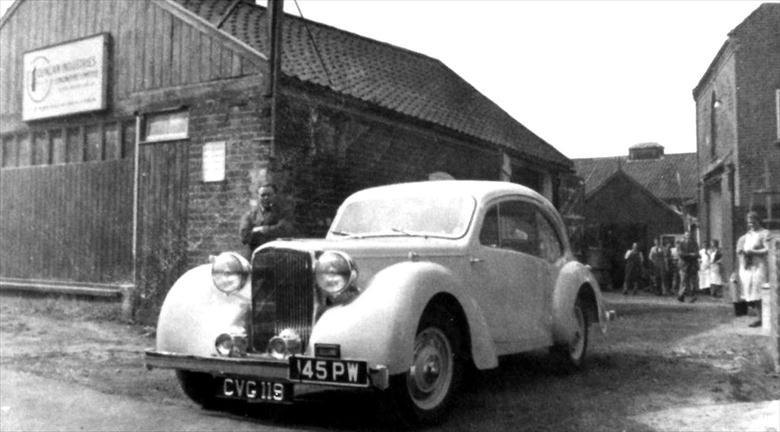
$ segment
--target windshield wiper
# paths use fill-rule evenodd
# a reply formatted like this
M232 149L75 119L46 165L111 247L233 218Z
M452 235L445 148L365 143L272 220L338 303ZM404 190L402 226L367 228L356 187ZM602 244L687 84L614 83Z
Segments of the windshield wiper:
M330 231L330 233L341 236L343 236L355 238L362 238L362 235L352 233L343 231L337 231L333 230L335 231Z
M403 229L395 227L390 228L394 232L400 233L411 237L422 237L427 239L428 238L428 234L415 233L407 231Z

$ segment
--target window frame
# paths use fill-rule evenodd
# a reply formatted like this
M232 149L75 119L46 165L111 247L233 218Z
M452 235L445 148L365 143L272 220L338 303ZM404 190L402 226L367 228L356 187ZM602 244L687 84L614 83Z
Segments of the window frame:
M564 243L561 238L561 234L557 228L555 223L551 219L547 213L541 207L537 207L537 214L547 225L552 232L555 240L558 245L558 254L553 260L549 260L545 257L541 257L549 262L555 262L565 256L566 252L566 247ZM540 247L541 245L541 229L539 229L540 237ZM541 246L540 249L541 252Z
M561 236L566 234L561 232L553 217L541 203L523 196L510 196L493 200L486 204L484 214L480 223L480 230L477 236L477 240L480 246L505 250L532 256L550 263L554 263L567 255L567 244ZM504 246L500 227L501 207L513 202L520 202L533 208L537 241L537 246L541 246L541 231L538 226L537 217L541 217L553 232L559 248L559 254L554 260L550 260L541 255L541 247L539 247L538 253L531 253ZM494 244L484 242L484 232L488 217L495 208L495 226L494 228L498 243Z
M164 142L184 140L189 139L189 125L190 121L189 110L185 109L175 109L153 112L144 114L141 128L142 136L141 144ZM155 133L151 131L155 120L161 120L172 119L175 121L179 118L183 118L184 124L183 130L165 131L161 133ZM169 122L166 126L170 126Z
M775 91L776 111L776 115L777 141L780 142L780 89L776 89Z

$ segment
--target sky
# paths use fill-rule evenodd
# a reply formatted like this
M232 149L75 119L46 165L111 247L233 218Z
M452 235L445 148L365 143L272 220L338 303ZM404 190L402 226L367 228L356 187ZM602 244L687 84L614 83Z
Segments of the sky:
M664 146L666 153L694 152L696 148L695 127L695 109L692 91L732 30L762 2L744 1L649 1L389 0L296 0L305 18L418 52L440 60L518 121L570 158L598 157L626 155L630 146L639 143L656 142ZM285 0L285 12L299 15L295 0ZM0 13L13 2L0 0Z

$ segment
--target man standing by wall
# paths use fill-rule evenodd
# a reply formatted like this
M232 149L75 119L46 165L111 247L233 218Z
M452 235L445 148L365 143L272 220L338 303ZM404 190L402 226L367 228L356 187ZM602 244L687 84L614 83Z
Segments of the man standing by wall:
M681 302L684 302L686 290L691 297L690 302L692 303L696 301L696 288L698 267L699 249L697 242L691 236L690 231L686 231L682 242L678 245L680 276L680 288L677 299Z
M649 253L649 261L651 262L653 274L653 282L656 294L665 296L667 293L667 283L665 275L666 271L666 259L663 248L660 243L660 239L654 239L654 244Z
M277 190L276 186L272 184L265 184L258 189L259 202L257 206L253 208L243 215L241 219L239 232L242 243L249 246L249 256L259 246L269 241L282 237L293 235L293 228L289 217L277 202L276 196Z

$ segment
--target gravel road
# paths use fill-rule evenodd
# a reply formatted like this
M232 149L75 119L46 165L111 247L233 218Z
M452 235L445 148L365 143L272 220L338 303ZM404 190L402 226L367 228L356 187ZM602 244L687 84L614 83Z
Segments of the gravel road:
M681 304L668 297L606 295L607 301L619 313L606 336L592 333L588 367L583 373L566 376L555 372L542 352L502 359L500 368L479 374L461 391L446 422L429 430L466 431L478 430L699 431L755 431L780 430L780 377L772 372L760 349L767 339L757 330L746 327L753 317L734 318L729 305L705 298L694 304ZM118 305L87 303L73 299L27 298L4 295L0 298L0 431L30 430L140 431L155 430L355 430L390 429L377 416L376 398L339 393L314 394L304 403L285 409L249 409L241 407L225 412L203 411L182 396L171 371L143 369L143 350L154 345L152 329L117 322Z

